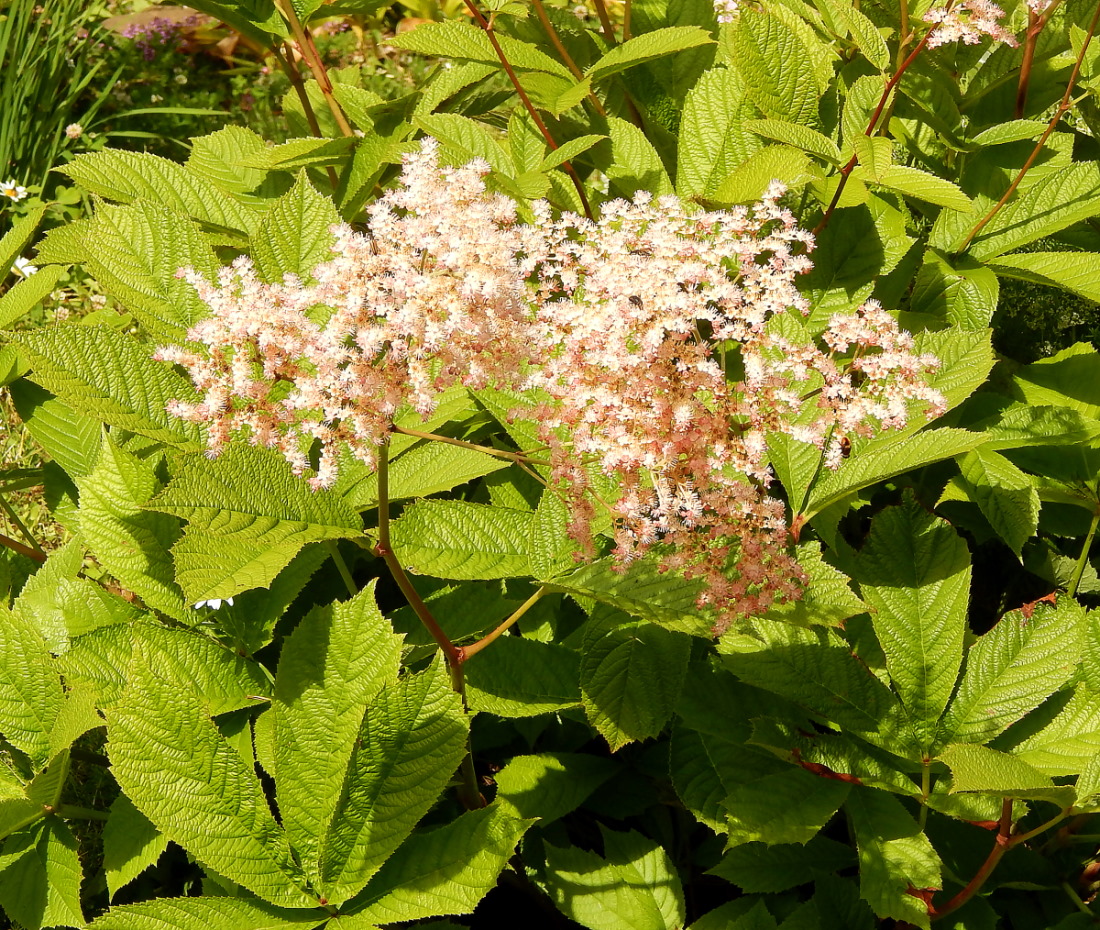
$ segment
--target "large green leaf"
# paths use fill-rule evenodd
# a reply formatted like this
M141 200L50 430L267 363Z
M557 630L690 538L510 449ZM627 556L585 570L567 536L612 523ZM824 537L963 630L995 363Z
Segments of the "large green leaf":
M153 465L119 449L109 434L104 433L98 461L90 474L79 480L81 536L98 560L123 586L139 595L148 606L181 620L186 620L187 609L181 591L175 581L170 549L180 535L180 522L171 516L143 509L143 505L160 489Z
M1068 407L1092 419L1100 420L1100 356L1089 342L1081 342L1073 345L1050 357L1020 368L1013 375L1012 396L1030 405L1052 405Z
M35 629L18 615L2 607L0 612L0 732L9 743L26 753L37 766L46 763L50 748L49 737L62 707L63 693L57 670L53 667L43 639Z
M941 862L927 837L898 800L888 794L870 789L860 789L852 793L846 806L855 835L860 867L860 897L869 903L879 917L891 917L928 930L930 923L928 908L921 893L941 888Z
M294 275L304 281L310 281L314 267L333 258L332 246L334 238L330 228L339 223L340 218L330 199L321 195L312 187L303 170L294 187L271 207L250 238L250 252L260 276L267 281L281 282L286 274Z
M960 457L961 485L970 500L978 506L998 536L1020 557L1024 545L1037 531L1040 505L1038 495L1028 477L1014 465L996 452L986 448L979 448Z
M489 648L473 656L465 666L469 706L473 712L488 712L504 717L526 717L563 710L581 704L580 675L580 658L576 652L563 646L514 636L505 636Z
M103 865L109 894L112 898L122 888L155 863L168 846L168 840L133 804L125 794L120 794L111 805L109 817L103 831Z
M613 161L606 171L614 187L626 196L631 197L639 190L645 190L657 197L674 193L673 187L659 154L644 133L632 123L616 117L608 117L609 136L611 140Z
M982 330L987 327L997 306L999 291L998 277L983 264L965 256L949 259L935 250L929 250L913 284L910 306L911 312L933 315L968 330Z
M32 382L21 378L9 386L8 390L20 419L30 434L72 479L91 473L99 452L102 429L99 423L79 414L71 407Z
M109 328L66 323L21 334L16 341L34 370L31 377L74 409L110 425L136 432L151 439L189 449L201 448L199 426L168 415L166 408L169 400L194 398L194 391L186 380L168 366L154 361L147 347Z
M284 642L270 713L274 715L274 760L278 802L283 824L308 877L316 882L320 874L320 850L337 810L366 709L385 683L397 683L402 643L376 608L373 583L350 601L313 609Z
M1080 645L1083 633L1083 611L1072 598L1064 597L1054 606L1043 603L1007 614L968 651L964 676L944 719L939 740L941 744L951 742L985 743L1036 707L1068 680L1080 658Z
M937 757L950 768L953 776L952 792L974 792L1014 798L1049 801L1065 808L1070 807L1075 799L1074 788L1067 786L1055 786L1050 777L1017 757L988 747L971 744L957 744L948 747Z
M391 536L395 552L404 565L419 573L460 580L503 578L529 574L527 548L532 516L528 513L455 500L426 500L412 504L391 526Z
M6 329L19 320L33 309L52 292L66 270L62 267L53 266L40 269L29 277L18 282L0 297L0 329Z
M621 833L604 830L605 859L577 847L560 848L546 845L547 890L557 906L567 916L593 930L620 930L625 926L648 930L677 930L684 925L685 910L680 880L667 853L653 841L635 832Z
M584 628L580 674L584 704L589 720L608 742L613 751L633 741L657 736L669 721L679 698L691 649L691 639L687 636L644 621L632 621L616 611L604 609L596 612Z
M776 893L813 881L820 872L832 872L855 864L855 855L849 847L823 836L817 836L805 845L791 844L766 845L757 843L740 846L728 851L717 865L710 869L708 874L715 874L739 886L747 893Z
M46 927L78 927L84 924L80 898L81 883L83 876L75 838L67 825L58 818L52 817L45 820L32 832L9 837L3 848L4 859L13 853L12 847L23 847L26 851L0 872L0 905L11 920L30 930Z
M536 817L544 825L573 811L584 802L589 795L616 774L619 768L613 761L586 753L558 752L516 756L494 776L497 786L496 804L519 817Z
M702 27L693 26L672 26L654 30L634 37L623 43L615 45L586 71L586 77L595 82L639 64L702 45L714 43L711 37Z
M284 175L270 175L262 169L242 167L239 163L249 156L261 152L267 147L262 137L250 130L240 126L228 125L221 130L192 140L192 148L186 163L187 170L204 178L248 207L265 212L272 204L273 200L289 186L291 180Z
M208 181L174 162L151 154L116 150L105 150L80 155L58 170L90 192L111 200L127 203L143 200L169 207L201 222L235 231L248 232L259 216L229 197Z
M294 911L277 909L260 902L237 897L212 896L160 898L151 901L114 907L88 926L98 930L216 930L308 930L326 919L328 912L303 910Z
M783 771L766 775L734 787L725 799L724 805L728 812L728 842L730 846L762 841L769 843L806 843L814 838L845 801L851 788L849 783L836 779L819 777L802 768L790 767Z
M875 632L885 654L888 673L910 717L915 732L926 748L931 744L940 717L951 697L962 661L970 578L970 560L966 544L950 525L932 517L911 497L902 506L885 509L874 519L868 539L860 551L857 574L864 599L876 609L872 615Z
M735 70L719 67L706 72L687 95L680 128L676 186L681 197L687 198L696 195L709 199L715 194L720 183L751 154L761 148L761 144L743 122L754 114L754 109L747 96L744 81Z
M1013 755L1049 776L1067 776L1081 774L1100 750L1100 702L1097 692L1086 686L1079 686L1066 705L1050 723L1011 748Z
M396 37L390 43L400 48L439 58L479 62L500 68L500 60L485 33L472 23L450 21L443 23L427 23ZM533 45L499 34L497 38L511 66L517 70L534 70L571 78L568 68Z
M993 270L1003 276L1063 288L1092 301L1100 301L1100 283L1095 272L1100 265L1100 254L1095 253L1062 251L1058 252L1031 252L1002 255L990 263Z
M734 63L745 80L747 93L759 109L768 117L809 125L817 123L817 79L811 54L798 32L779 16L747 9L739 14L734 41ZM776 67L776 61L783 61L783 67Z
M166 836L186 849L199 861L275 905L310 908L318 903L317 895L308 892L301 869L295 864L286 836L275 821L256 773L218 731L201 699L174 686L151 663L155 658L139 647L129 668L127 685L117 706L108 712L109 751L112 773L133 804Z
M0 240L0 276L6 277L15 261L22 253L33 238L46 211L46 206L40 206L32 210L12 224Z
M354 912L356 919L384 924L434 917L471 913L480 900L495 886L499 875L514 852L517 843L532 821L515 818L507 808L498 803L466 813L450 824L427 832L417 832L410 836L371 880L360 899L367 906Z
M970 425L972 429L982 431L988 438L983 450L998 450L1040 445L1071 445L1090 442L1100 436L1100 421L1086 417L1072 408L1060 406L1011 403L996 414Z

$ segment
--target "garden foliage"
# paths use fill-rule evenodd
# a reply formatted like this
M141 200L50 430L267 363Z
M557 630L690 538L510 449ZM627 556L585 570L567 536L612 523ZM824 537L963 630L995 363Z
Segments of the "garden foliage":
M48 453L44 496L73 539L47 557L30 541L7 540L0 566L0 907L18 927L361 929L467 915L548 907L592 930L869 928L886 917L900 927L1092 927L1094 816L1100 809L1100 623L1086 608L1100 587L1089 552L1100 517L1100 357L1084 342L1031 365L995 357L989 336L1001 279L1031 280L1100 301L1097 3L1080 0L1012 4L906 2L635 0L617 18L502 0L400 34L395 45L446 62L421 89L387 100L319 62L309 23L375 3L192 2L267 49L295 45L313 74L285 102L299 137L277 146L238 126L195 139L186 163L110 149L76 157L62 172L96 201L94 214L50 231L37 245L38 273L0 296L1 369L26 428ZM11 329L75 263L124 309L26 332ZM34 237L40 210L0 239L5 269Z

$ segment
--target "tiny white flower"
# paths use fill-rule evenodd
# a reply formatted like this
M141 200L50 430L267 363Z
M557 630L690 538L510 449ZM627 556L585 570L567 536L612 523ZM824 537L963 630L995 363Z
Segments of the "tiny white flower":
M232 597L224 599L214 599L204 600L197 602L193 605L193 609L199 609L203 607L208 607L213 610L220 609L223 603L232 606L234 602Z
M23 257L16 257L13 267L13 270L20 275L25 278L37 272L39 269L35 266L27 259Z
M70 123L65 128L65 134L69 139L74 140L78 139L82 136L84 131L80 123Z
M152 94L149 101L153 104L157 104L163 101L164 98L158 94Z
M175 75L173 79L175 83L182 86L187 84L188 80L187 75L180 73Z
M0 194L9 198L14 201L18 202L27 196L27 190L25 187L18 185L13 178L0 184Z

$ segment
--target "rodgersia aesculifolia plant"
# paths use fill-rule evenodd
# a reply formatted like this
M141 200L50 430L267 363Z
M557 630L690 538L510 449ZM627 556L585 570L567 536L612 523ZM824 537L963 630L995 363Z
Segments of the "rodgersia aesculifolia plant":
M640 0L588 9L469 0L467 17L418 25L390 43L441 62L426 86L393 101L372 93L353 70L326 71L311 31L336 9L313 0L201 2L288 75L284 113L300 137L278 146L233 125L195 140L185 162L110 150L78 156L62 173L94 197L95 213L45 234L33 259L39 271L0 294L5 384L49 465L0 475L0 496L37 484L70 541L50 554L17 522L0 540L0 907L14 926L118 930L289 927L496 926L534 912L594 929L933 927L1070 930L1095 924L1093 849L1100 798L1100 642L1091 608L1100 587L1091 549L1100 520L1100 360L1087 342L1030 365L1001 356L1000 281L1013 278L1099 302L1096 1ZM37 330L19 324L68 265L80 266L113 308ZM5 268L29 248L41 210L0 239Z

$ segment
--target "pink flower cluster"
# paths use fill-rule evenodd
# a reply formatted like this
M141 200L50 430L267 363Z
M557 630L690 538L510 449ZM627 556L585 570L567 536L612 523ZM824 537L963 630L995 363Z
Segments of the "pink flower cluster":
M1006 15L998 5L988 0L963 0L956 6L949 4L942 8L930 10L924 14L924 21L935 24L927 42L929 49L957 41L967 44L978 44L984 35L1015 48L1019 43L1014 34L998 23Z
M598 222L570 214L555 218L547 203L534 203L535 223L520 224L513 201L484 190L485 163L440 168L436 143L427 139L420 152L407 157L400 185L370 207L366 234L338 226L333 259L314 269L315 283L261 281L246 257L222 272L217 286L188 271L187 276L212 313L188 332L194 346L161 348L158 357L184 365L204 399L198 404L173 403L173 414L207 425L209 453L216 456L236 434L281 450L299 474L308 471L311 443L322 448L314 487L331 486L342 446L372 466L399 407L407 402L427 414L439 392L455 384L530 390L541 399L535 415L552 464L548 482L569 502L572 532L582 552L592 553L591 521L598 506L610 509L620 565L654 549L664 564L706 581L701 603L717 606L726 623L798 595L801 573L789 554L784 505L768 494L767 434L784 433L819 447L828 465L838 465L846 438L905 425L915 405L940 414L944 399L925 382L937 360L913 353L912 339L873 301L854 314L833 317L821 339L814 339L801 320L807 306L794 281L811 267L812 238L779 203L783 188L774 184L755 207L704 213L672 197L605 203ZM600 472L615 489L600 496L593 482Z

